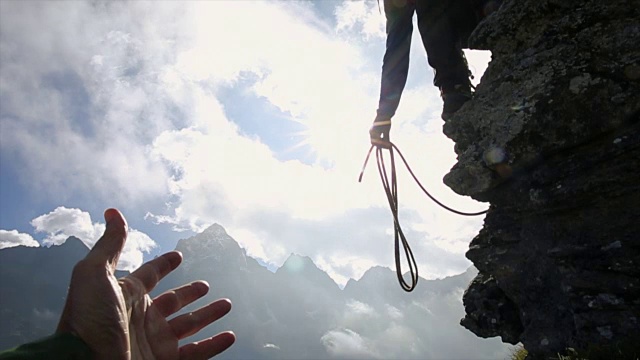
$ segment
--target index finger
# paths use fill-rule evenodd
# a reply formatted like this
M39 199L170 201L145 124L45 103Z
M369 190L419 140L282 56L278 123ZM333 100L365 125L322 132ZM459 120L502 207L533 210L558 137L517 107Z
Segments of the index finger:
M157 284L164 277L179 266L182 261L182 254L177 251L171 251L173 252L166 253L146 263L129 275L130 276L135 278L143 284L147 292L150 292Z

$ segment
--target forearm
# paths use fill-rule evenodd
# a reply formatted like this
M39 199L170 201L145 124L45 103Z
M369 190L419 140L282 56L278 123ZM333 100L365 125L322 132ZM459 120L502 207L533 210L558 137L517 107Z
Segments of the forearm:
M0 360L39 360L43 359L60 360L84 360L93 358L93 354L89 347L79 338L69 333L59 333L37 341L25 344L13 349L0 352Z
M411 38L413 28L412 19L414 11L410 6L405 6L401 8L395 7L392 1L385 1L385 13L387 20L387 33L386 50L383 60L380 95L377 113L377 120L390 119L395 113L398 107L401 95L406 84L409 65L409 61Z

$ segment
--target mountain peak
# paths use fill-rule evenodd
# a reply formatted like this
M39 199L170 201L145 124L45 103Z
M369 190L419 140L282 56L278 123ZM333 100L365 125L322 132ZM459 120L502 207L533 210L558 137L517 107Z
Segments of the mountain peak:
M74 236L69 236L63 243L59 245L59 246L67 248L76 248L84 250L89 250L88 246L80 239Z
M202 234L218 236L225 236L223 235L229 236L223 226L217 223L214 223L203 231Z
M277 269L276 274L289 274L285 276L293 276L302 279L311 280L320 283L330 284L332 288L339 288L333 279L324 271L317 266L310 257L291 253L291 254L279 269Z
M196 261L208 258L217 259L218 262L225 258L228 261L237 261L244 262L245 252L240 246L226 231L222 225L216 223L210 226L200 233L186 239L179 240L176 249L182 252L185 256L186 262Z
M379 266L374 266L367 270L365 272L360 279L361 280L365 279L366 278L373 278L378 279L383 277L387 277L394 272L392 270L387 267L381 266L377 265Z
M386 284L392 284L393 286L397 286L397 282L394 271L389 268L382 266L373 266L364 272L364 273L358 280L350 279L345 286L344 289L347 293L354 292L360 292L364 288L374 288L378 289Z
M306 256L299 255L292 252L289 257L286 259L281 268L286 270L289 272L298 272L307 269L317 268L317 267L310 257Z

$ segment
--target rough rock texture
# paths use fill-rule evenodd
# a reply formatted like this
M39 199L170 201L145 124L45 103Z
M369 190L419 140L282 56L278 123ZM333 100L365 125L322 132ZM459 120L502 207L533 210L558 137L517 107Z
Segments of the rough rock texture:
M570 347L579 349L591 346L610 345L626 338L640 339L640 0L580 1L552 0L506 0L498 11L481 23L470 39L472 48L492 50L492 60L479 85L474 100L466 104L444 127L444 132L456 142L458 162L445 177L445 183L458 193L492 203L483 228L473 240L467 255L480 272L463 297L467 314L461 323L481 337L501 336L504 342L522 342L532 358L547 358ZM504 154L504 163L496 165Z

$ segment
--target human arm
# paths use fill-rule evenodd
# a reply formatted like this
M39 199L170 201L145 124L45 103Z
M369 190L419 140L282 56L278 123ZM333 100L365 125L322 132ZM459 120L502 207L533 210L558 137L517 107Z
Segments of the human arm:
M372 141L376 138L389 139L390 121L395 114L404 88L407 80L411 39L413 28L412 19L415 7L407 1L403 6L396 5L392 0L385 0L384 4L386 20L386 28L387 36L385 53L383 59L380 94L376 118L370 133Z
M0 352L0 360L39 360L43 359L54 360L61 360L90 359L93 357L93 353L89 347L78 337L70 333L57 333L45 338L29 343L24 344L12 349Z
M148 262L126 277L117 280L114 275L115 268L127 237L127 224L121 213L113 208L105 211L106 228L104 234L85 258L74 267L65 306L56 332L52 337L17 348L1 359L53 359L66 349L73 351L85 347L93 353L91 357L77 357L84 359L138 359L151 360L200 359L212 357L228 348L236 340L233 332L224 332L199 342L179 346L178 341L193 334L228 313L231 307L229 300L221 299L192 312L167 319L170 316L207 293L209 289L207 282L197 281L166 292L152 299L148 294L162 278L179 266L183 255L175 251L167 253ZM68 346L59 347L66 341ZM61 358L74 359L70 356Z

